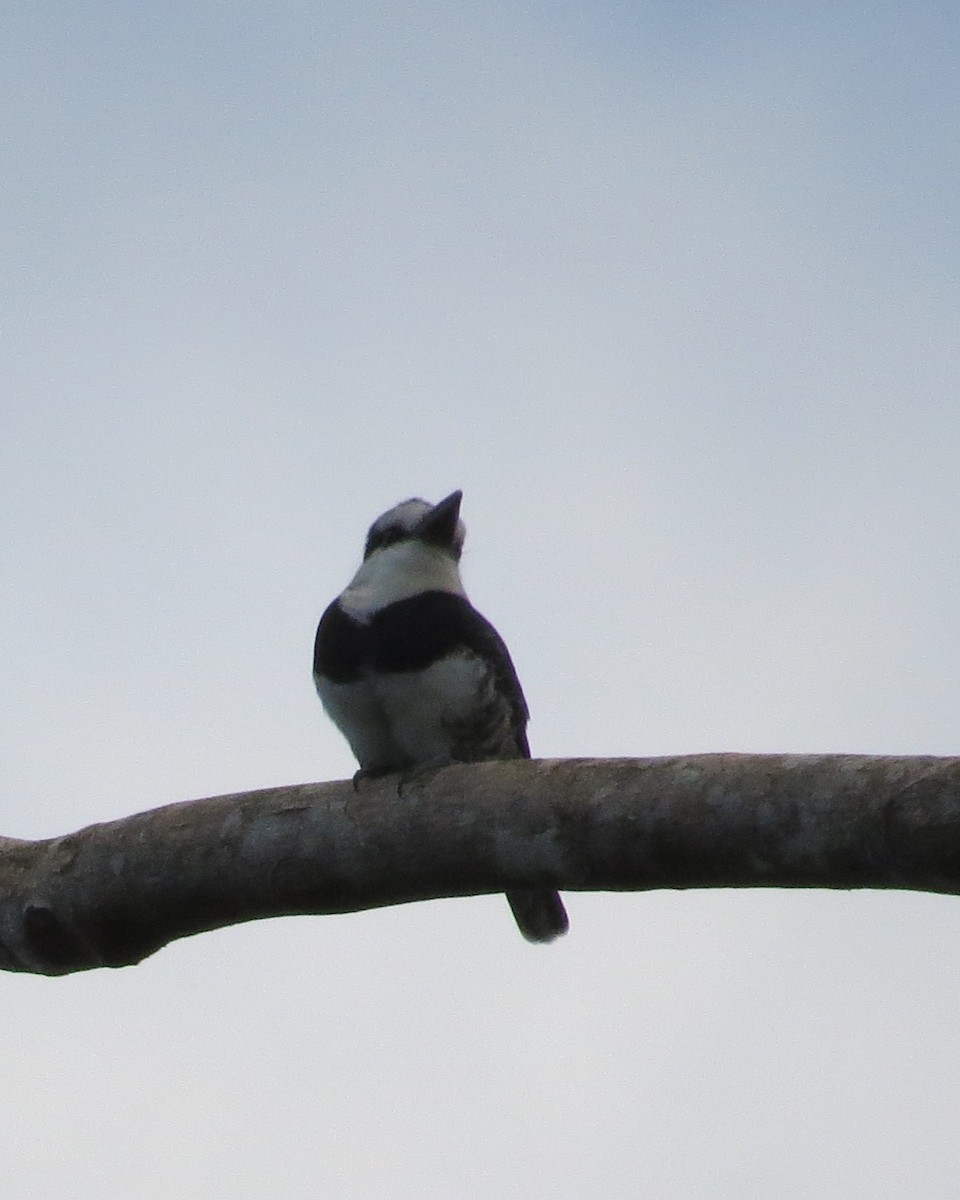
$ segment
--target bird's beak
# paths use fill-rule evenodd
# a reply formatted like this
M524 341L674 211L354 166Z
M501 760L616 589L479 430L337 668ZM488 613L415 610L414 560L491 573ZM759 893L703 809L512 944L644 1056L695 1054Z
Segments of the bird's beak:
M462 496L462 491L458 489L430 509L419 522L416 532L417 537L430 544L440 547L452 547L455 543L459 519L459 513Z

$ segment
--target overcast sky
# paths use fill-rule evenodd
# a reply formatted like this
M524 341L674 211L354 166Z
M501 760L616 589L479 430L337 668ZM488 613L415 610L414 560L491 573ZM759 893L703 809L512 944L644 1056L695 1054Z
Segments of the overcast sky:
M638 755L723 750L960 754L960 321L958 10L949 3L438 3L59 0L5 7L0 38L0 505L6 561L0 598L2 833L41 838L176 800L351 774L355 763L313 694L309 666L316 618L354 572L369 521L401 498L464 489L466 587L508 640L529 699L535 755ZM552 948L525 945L499 896L247 925L177 943L136 968L60 979L2 976L0 1149L9 1196L230 1200L327 1195L342 1200L592 1200L596 1197L932 1200L954 1195L960 1166L960 908L954 899L904 894L708 892L568 896L572 932Z

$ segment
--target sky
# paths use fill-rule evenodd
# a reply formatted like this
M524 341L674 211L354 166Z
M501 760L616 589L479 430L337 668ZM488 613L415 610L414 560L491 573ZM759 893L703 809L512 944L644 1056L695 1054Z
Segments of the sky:
M0 43L0 508L6 564L0 588L0 831L39 839L178 800L350 775L356 765L313 694L309 668L316 619L356 569L368 523L400 499L464 490L465 585L509 643L531 707L536 756L651 755L714 751L956 754L959 698L960 223L957 219L960 14L948 3L408 3L211 0L148 6L117 0L7 6ZM137 967L52 979L4 975L0 1143L9 1195L200 1200L306 1196L558 1200L605 1197L925 1200L954 1194L960 1156L952 1115L960 1101L960 910L955 899L914 894L710 891L567 895L571 933L549 948L524 944L501 897L449 900L339 917L290 918L235 927L176 943Z

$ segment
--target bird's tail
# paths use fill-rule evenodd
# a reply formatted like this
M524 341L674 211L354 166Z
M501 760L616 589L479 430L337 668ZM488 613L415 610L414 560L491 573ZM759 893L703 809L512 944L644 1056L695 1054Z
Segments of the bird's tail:
M525 939L534 943L544 943L552 941L567 931L569 923L559 892L541 888L526 888L510 891L506 895L517 924Z

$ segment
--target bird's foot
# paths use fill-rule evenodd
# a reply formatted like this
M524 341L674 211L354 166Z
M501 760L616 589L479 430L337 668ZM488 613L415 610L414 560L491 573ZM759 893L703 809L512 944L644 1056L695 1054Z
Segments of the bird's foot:
M451 764L451 759L444 757L439 757L415 765L400 772L397 788L397 797L402 797L406 788L410 785L422 786L430 780L437 771Z
M382 778L387 775L395 773L391 770L387 770L375 768L360 768L354 774L352 780L354 792L360 792L360 786L363 781Z
M359 792L363 781L380 779L388 775L398 775L397 795L402 797L406 788L410 785L420 785L425 783L441 768L450 765L451 761L448 757L439 757L401 769L398 773L396 768L382 768L374 767L357 769L352 779L354 791Z

